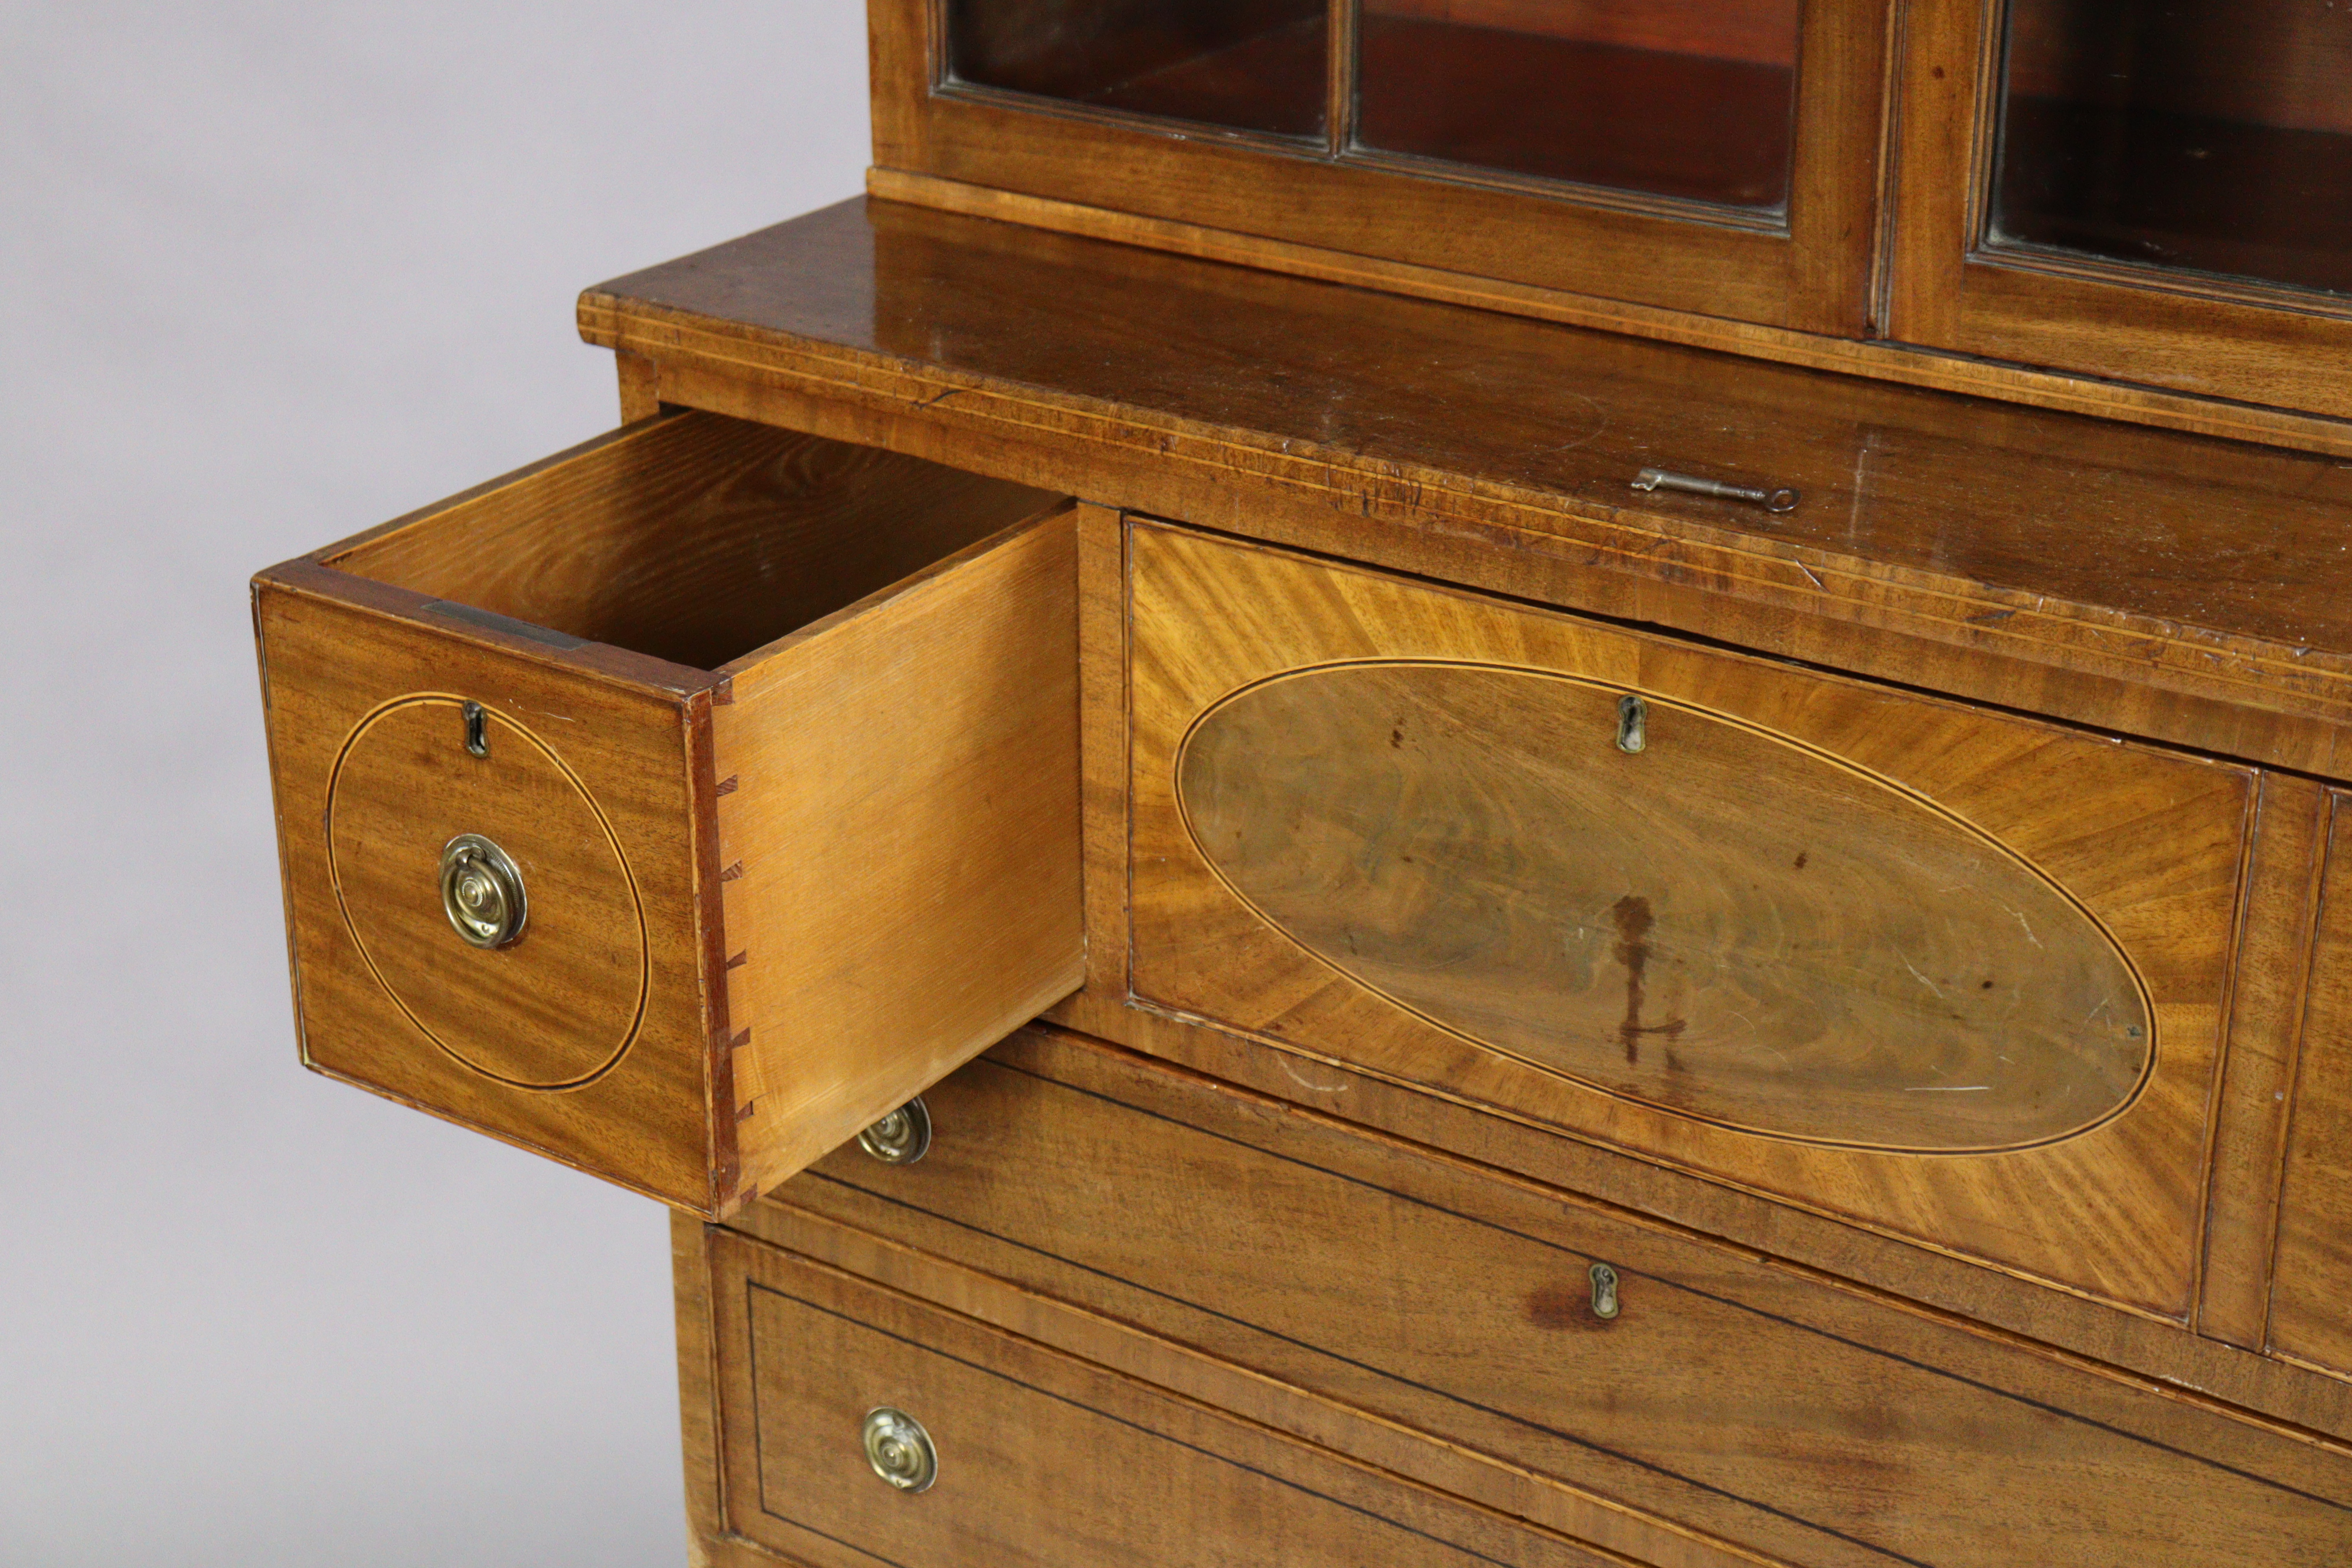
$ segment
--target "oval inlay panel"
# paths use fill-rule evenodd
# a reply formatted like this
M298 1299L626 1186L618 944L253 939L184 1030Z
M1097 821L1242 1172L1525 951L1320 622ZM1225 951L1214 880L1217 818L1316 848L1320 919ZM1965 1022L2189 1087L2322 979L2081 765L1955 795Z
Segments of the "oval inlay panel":
M1978 829L1901 787L1752 726L1649 696L1643 750L1619 749L1621 689L1528 669L1402 661L1323 667L1276 678L1227 697L1196 721L1177 759L1179 803L1196 844L1227 886L1265 920L1332 968L1448 1032L1613 1095L1760 1133L1842 1145L1958 1152L2014 1147L2080 1132L2128 1105L2152 1061L2152 1024L2143 986L2108 933L2054 882Z
M326 823L329 875L348 931L363 963L406 1017L437 1047L467 1068L516 1089L559 1092L594 1082L625 1055L644 1020L651 976L645 910L633 874L603 810L547 741L496 708L484 712L485 756L468 752L462 698L420 692L384 704L364 718L347 739L329 781ZM459 834L478 834L501 847L520 868L529 914L517 941L489 951L470 946L453 929L441 900L440 868L443 847Z

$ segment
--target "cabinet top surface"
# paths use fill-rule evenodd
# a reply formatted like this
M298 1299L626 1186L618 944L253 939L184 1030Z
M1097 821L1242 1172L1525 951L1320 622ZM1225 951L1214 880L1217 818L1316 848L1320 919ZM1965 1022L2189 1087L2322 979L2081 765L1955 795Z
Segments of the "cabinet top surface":
M591 289L580 304L584 336L658 357L707 352L744 364L888 384L909 402L1014 403L1065 430L1212 441L1237 469L1306 464L1445 517L1608 539L1672 577L1690 547L1790 567L1798 598L1845 616L1888 590L1938 599L1954 623L2039 626L2195 654L2263 707L2266 689L2334 708L2352 696L2352 462L1843 376L859 198ZM1728 501L1635 492L1630 481L1651 467L1803 494L1786 516Z

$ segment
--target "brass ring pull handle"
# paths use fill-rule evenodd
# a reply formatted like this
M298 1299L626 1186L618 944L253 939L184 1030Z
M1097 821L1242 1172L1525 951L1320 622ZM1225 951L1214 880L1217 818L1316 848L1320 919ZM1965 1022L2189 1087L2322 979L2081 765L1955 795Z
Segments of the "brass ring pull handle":
M937 1479L937 1458L932 1440L920 1423L902 1411L886 1406L874 1409L865 1417L862 1435L865 1453L875 1474L893 1488L910 1494L927 1490Z
M932 1128L927 1106L919 1095L859 1132L856 1141L866 1154L886 1164L908 1165L922 1159L931 1144Z
M528 914L522 875L513 859L495 843L476 834L462 834L449 841L441 854L439 874L442 905L453 928L469 945L487 950L509 945L521 935Z

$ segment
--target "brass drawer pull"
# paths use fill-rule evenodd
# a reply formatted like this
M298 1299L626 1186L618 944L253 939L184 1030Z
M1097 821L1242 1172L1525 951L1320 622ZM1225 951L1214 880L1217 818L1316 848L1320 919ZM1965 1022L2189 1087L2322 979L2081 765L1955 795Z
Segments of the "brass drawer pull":
M922 1159L930 1145L932 1131L927 1106L919 1095L857 1133L857 1143L869 1156L886 1164L909 1165Z
M528 915L522 875L513 859L493 841L476 834L461 834L448 842L440 857L439 878L443 907L453 928L465 942L479 949L494 949L509 945L520 936Z
M1776 514L1793 511L1801 499L1799 491L1786 488L1767 489L1737 485L1652 468L1644 468L1632 483L1632 488L1644 491L1669 490L1757 504Z
M937 1473L936 1451L930 1436L919 1422L903 1411L883 1405L869 1412L863 1424L863 1446L869 1463L877 1476L898 1491L912 1493L926 1491L935 1481Z

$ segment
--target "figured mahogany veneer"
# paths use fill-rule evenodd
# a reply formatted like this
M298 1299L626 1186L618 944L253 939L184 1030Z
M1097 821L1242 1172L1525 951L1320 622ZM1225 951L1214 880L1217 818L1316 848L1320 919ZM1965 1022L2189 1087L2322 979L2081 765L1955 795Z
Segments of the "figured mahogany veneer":
M1192 719L1176 752L1172 803L1196 853L1230 895L1317 962L1436 1028L1605 1093L1764 1136L1825 1145L1939 1153L1983 1152L2067 1139L2126 1111L2152 1069L2156 1041L2144 980L2099 919L2037 864L1938 802L1784 733L1662 696L1588 679L1504 664L1402 658L1306 664L1243 684ZM2055 794L2088 781L2061 760L2046 770ZM1164 760L1156 735L1139 764Z
M1129 532L1131 988L1140 1000L1620 1146L2143 1310L2185 1319L2194 1290L2203 1169L2252 772L2165 754L1162 528ZM1648 702L1643 751L1623 751L1621 702Z

